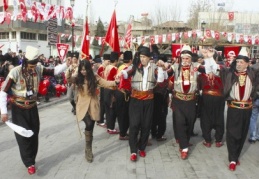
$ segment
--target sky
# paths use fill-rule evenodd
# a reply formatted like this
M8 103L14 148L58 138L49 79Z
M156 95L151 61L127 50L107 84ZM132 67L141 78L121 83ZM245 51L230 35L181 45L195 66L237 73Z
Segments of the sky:
M110 22L111 16L115 7L115 3L117 2L116 9L116 13L117 21L128 21L131 15L133 15L135 19L141 18L141 13L148 13L150 18L154 17L154 16L158 11L158 9L165 12L172 12L172 14L177 14L176 18L172 20L177 20L186 22L188 18L189 13L188 12L190 4L193 0L88 0L91 1L90 6L90 21L97 21L100 16L102 22ZM225 3L225 8L227 11L250 12L259 12L259 0L210 0L210 1L216 9L218 3ZM86 11L87 0L75 0L74 13L74 17L83 17Z

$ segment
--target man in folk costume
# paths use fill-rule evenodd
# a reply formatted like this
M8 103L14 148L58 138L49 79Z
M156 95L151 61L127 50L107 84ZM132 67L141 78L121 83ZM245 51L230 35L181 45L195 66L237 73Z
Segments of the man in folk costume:
M107 126L105 122L104 121L105 108L104 99L104 88L102 87L100 87L100 119L97 123L98 126L106 128ZM103 61L100 67L98 68L97 73L101 78L104 78L104 71L107 65L108 66L110 63L110 54L104 54L103 57Z
M193 127L196 114L196 101L197 83L198 71L203 71L204 73L204 68L200 67L200 64L196 62L192 62L192 54L190 46L184 45L181 51L181 55L180 63L176 63L172 65L172 69L174 72L173 84L172 101L173 117L174 127L176 139L179 143L180 147L181 158L184 160L188 158L188 148L190 144L189 142Z
M124 79L121 75L120 85L118 86L118 90L115 91L115 95L117 107L116 108L119 126L120 132L119 140L128 140L129 138L127 132L129 128L129 106L131 87L131 78ZM131 51L125 51L123 54L123 64L119 66L117 73L118 75L121 71L122 70L126 70L132 63L133 56Z
M129 106L129 118L130 122L129 133L129 142L131 155L130 158L131 161L137 161L137 153L139 152L140 157L145 157L146 155L145 149L147 145L153 116L154 97L153 90L155 86L158 82L163 82L166 77L167 79L167 73L163 71L162 67L159 67L153 63L150 62L151 58L150 48L143 46L140 50L140 59L141 63L131 69L130 68L126 70L122 70L123 78L126 79L130 76L132 76L131 81L131 85L132 89L131 94L131 98ZM139 131L141 131L140 138L138 141ZM158 61L158 65L162 64L162 62Z
M202 110L201 111L201 115L200 122L202 131L202 135L204 139L203 145L207 147L211 147L212 141L211 137L211 133L212 129L215 129L215 136L216 144L215 142L216 147L220 147L223 145L222 140L224 133L224 114L225 100L223 94L223 84L221 79L217 70L217 65L215 62L216 68L211 67L211 69L206 69L206 73L201 73L198 78L198 86L199 90L202 90L201 100L200 102ZM204 58L205 64L210 60L214 61L217 57L217 52L213 49L202 49Z
M158 141L163 141L167 139L164 135L164 134L166 130L166 119L168 112L169 90L168 92L168 79L165 79L163 83L158 83L154 89L154 104L153 119L152 123L151 132L152 138L154 138ZM158 59L161 60L166 63L167 62L167 58L166 55L162 54L160 54L159 56L158 54Z
M71 54L72 62L72 63L68 69L67 70L65 74L66 80L67 78L68 86L68 90L67 94L69 98L69 100L72 106L72 109L71 111L75 116L76 112L76 102L77 91L76 87L75 82L74 80L78 73L78 67L79 61L78 63L79 53L76 52Z
M8 119L7 106L7 95L10 91L11 99L12 109L12 122L17 125L23 127L28 130L32 130L34 134L28 138L21 136L15 132L15 136L19 147L21 158L24 164L27 168L29 174L34 174L36 170L35 167L35 159L37 154L38 148L38 137L40 126L37 104L37 96L40 78L44 75L54 76L62 72L66 69L70 62L68 59L67 62L52 69L47 69L41 65L37 65L38 61L38 54L39 50L36 48L31 46L27 46L25 58L22 65L16 67L11 70L8 75L2 87L0 94L0 99L1 117L3 122L6 122Z
M115 129L116 115L116 103L114 95L116 88L115 86L113 89L104 89L104 95L105 111L106 115L107 131L110 134L118 134L119 132ZM116 52L111 52L110 59L110 64L105 68L104 75L104 79L108 81L114 81L117 73L117 65L119 57L119 54Z
M225 73L224 84L224 94L226 98L228 106L227 115L226 138L228 153L229 165L229 169L235 172L236 166L240 164L239 159L243 146L247 136L252 109L252 100L256 96L255 89L256 88L258 89L259 82L258 81L258 71L256 71L249 66L249 61L248 54L245 47L242 47L235 61L234 60L229 69L222 69L222 72Z

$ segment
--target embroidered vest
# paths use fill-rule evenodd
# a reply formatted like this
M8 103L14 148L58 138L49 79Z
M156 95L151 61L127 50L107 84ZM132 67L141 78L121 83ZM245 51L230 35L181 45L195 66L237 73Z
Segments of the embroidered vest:
M190 76L189 81L190 85L188 93L195 93L197 89L197 82L198 72L197 70L200 64L198 63L191 63L190 70ZM179 65L177 62L177 64L175 63L172 67L174 71L174 91L181 93L184 93L183 86L182 70L179 71L178 69ZM180 71L180 75L179 73Z
M156 83L155 73L156 65L152 63L150 63L150 65L148 69L147 86L146 90L151 90L155 87ZM132 89L138 90L139 91L143 91L143 86L142 88L143 81L143 77L142 73L140 73L137 69L136 72L134 76L132 77L131 86L132 84Z

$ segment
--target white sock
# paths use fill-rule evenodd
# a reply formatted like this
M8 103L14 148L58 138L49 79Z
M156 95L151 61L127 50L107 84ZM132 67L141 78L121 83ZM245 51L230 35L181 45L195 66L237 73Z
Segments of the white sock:
M181 151L183 152L188 152L188 148L186 148Z
M231 163L236 164L236 162L235 161L231 161L230 164L233 164Z

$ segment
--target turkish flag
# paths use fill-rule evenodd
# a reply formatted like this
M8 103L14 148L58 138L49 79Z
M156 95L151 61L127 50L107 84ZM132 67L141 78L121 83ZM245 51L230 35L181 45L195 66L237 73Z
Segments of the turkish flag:
M244 35L242 33L240 36L239 42L242 43L244 42Z
M67 44L57 43L56 46L58 52L59 58L60 56L61 61L64 61L64 59L68 51L69 45L70 44Z
M247 43L251 45L252 43L252 37L250 36L248 36L248 40Z
M235 20L234 19L234 12L228 12L229 21Z
M170 33L168 34L167 35L167 39L170 43L172 40L172 34Z
M218 40L220 39L220 33L217 31L215 31L215 39Z
M114 9L114 11L110 22L107 33L105 37L105 42L106 42L110 45L114 52L118 52L119 54L120 50L119 43L118 32L117 28L116 13Z
M255 44L258 45L259 43L259 36L256 36L255 40Z
M180 44L172 44L171 49L172 53L172 57L176 57L176 58L180 56L182 46L184 45Z
M81 59L84 59L89 60L89 51L90 45L89 30L88 20L87 18L85 25L84 33L84 37L82 42L81 53Z
M26 21L27 15L27 11L26 7L25 2L24 0L19 0L21 11L22 18L25 23Z
M238 56L240 49L240 47L238 46L225 46L224 49L224 56L227 57L232 55L233 56Z
M211 36L211 30L206 30L206 37L210 38Z

